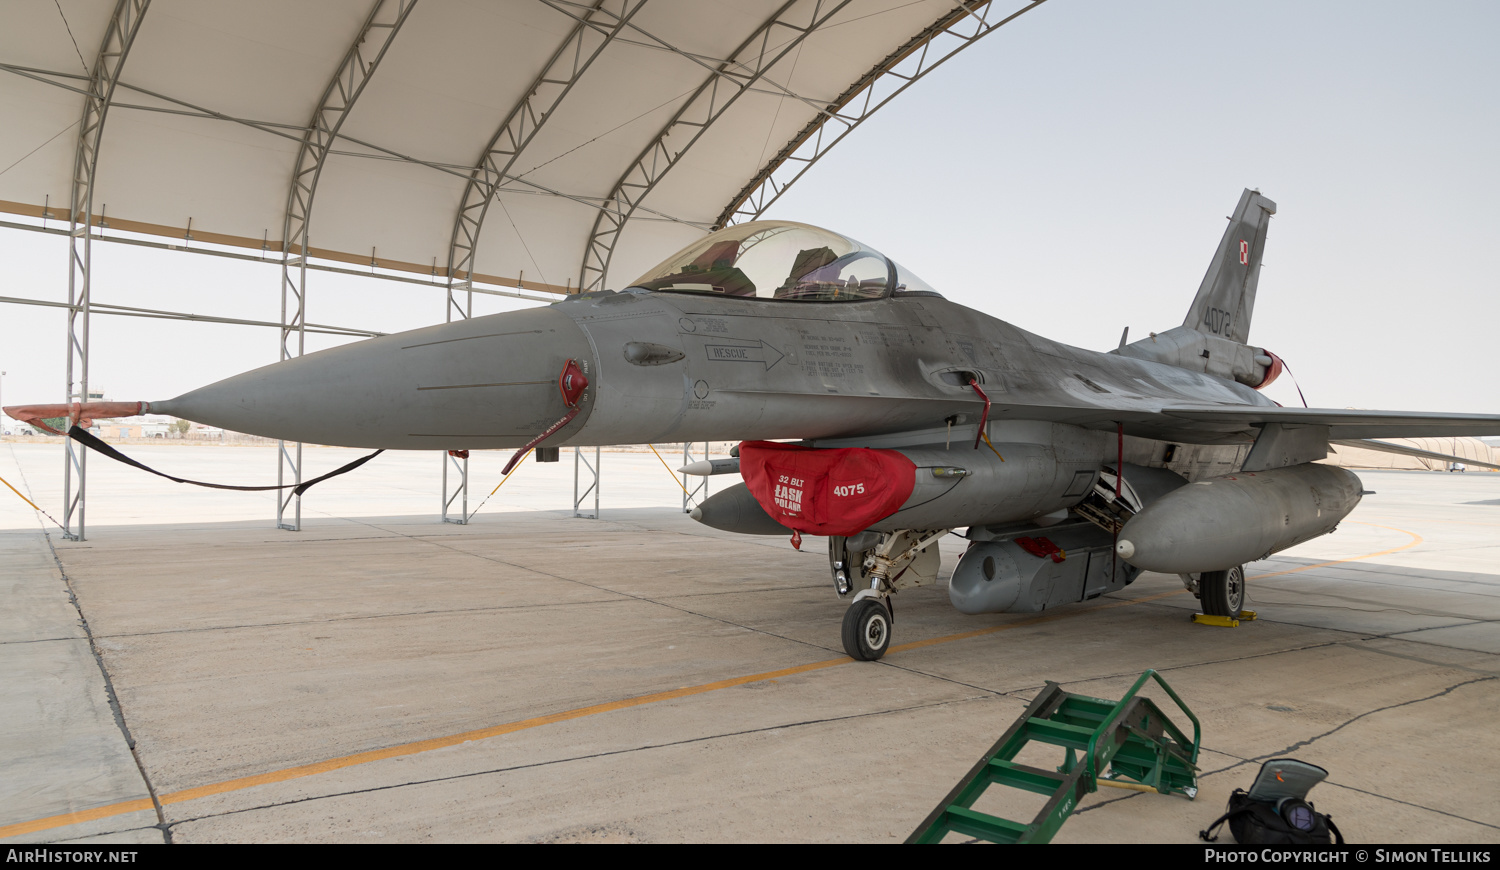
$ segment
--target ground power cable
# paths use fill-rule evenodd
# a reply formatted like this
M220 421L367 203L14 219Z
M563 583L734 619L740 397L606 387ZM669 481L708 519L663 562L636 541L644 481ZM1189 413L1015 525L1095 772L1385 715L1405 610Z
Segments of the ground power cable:
M49 514L38 506L3 478L0 478L0 483L2 483L35 510L50 520L61 529L67 531L65 527Z
M682 490L687 500L695 508L698 506L687 489L654 446L648 443L647 445L656 456L673 480Z

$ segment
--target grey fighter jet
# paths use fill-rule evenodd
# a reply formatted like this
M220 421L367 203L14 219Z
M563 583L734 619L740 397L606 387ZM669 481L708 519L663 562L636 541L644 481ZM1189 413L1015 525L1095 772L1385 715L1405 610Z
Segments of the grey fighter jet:
M692 517L714 527L743 533L826 536L835 591L852 599L841 628L844 647L856 659L877 660L890 645L895 593L937 581L940 537L960 530L970 542L949 583L950 601L964 613L1037 611L1119 590L1145 570L1178 574L1210 615L1237 616L1246 600L1243 565L1332 530L1362 497L1361 481L1345 469L1316 463L1334 442L1405 451L1377 437L1500 434L1500 416L1283 408L1257 392L1283 370L1278 356L1248 343L1259 269L1274 202L1249 189L1243 194L1183 324L1107 352L1084 350L1038 336L945 299L889 257L837 233L793 222L759 221L721 229L668 258L623 290L581 294L543 308L478 318L363 341L255 370L150 406L148 410L271 438L356 447L451 450L525 448L716 440L740 441L735 460L704 463L694 473L741 472L745 481L706 500ZM13 417L88 416L84 407L8 409Z

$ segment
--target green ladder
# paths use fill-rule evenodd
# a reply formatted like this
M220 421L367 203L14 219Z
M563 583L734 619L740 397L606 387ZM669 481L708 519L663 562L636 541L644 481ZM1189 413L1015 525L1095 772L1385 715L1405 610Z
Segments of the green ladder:
M1048 843L1085 795L1097 790L1101 778L1106 784L1194 797L1201 730L1197 718L1155 670L1146 670L1119 702L1065 692L1051 680L1028 708L910 836L906 843L938 843L950 832L998 843ZM1049 797L1029 825L974 811L972 807L990 785L1002 785ZM1154 679L1194 724L1191 742L1150 699L1136 695L1149 679ZM1065 748L1064 763L1053 772L1013 761L1025 745L1033 741Z

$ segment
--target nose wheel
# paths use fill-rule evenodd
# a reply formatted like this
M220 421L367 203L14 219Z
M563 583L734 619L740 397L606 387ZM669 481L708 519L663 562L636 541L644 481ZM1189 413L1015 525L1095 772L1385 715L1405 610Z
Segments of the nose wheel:
M842 627L842 642L847 655L861 661L872 661L880 659L889 647L892 630L892 615L884 601L876 597L866 597L855 601L845 612Z

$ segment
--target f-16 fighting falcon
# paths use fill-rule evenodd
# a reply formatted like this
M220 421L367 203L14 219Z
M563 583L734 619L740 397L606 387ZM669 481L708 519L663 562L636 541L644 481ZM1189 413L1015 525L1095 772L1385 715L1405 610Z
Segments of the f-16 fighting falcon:
M852 600L842 623L842 645L855 659L878 660L890 645L896 592L937 581L940 538L959 529L970 544L951 574L949 598L964 613L1033 612L1119 590L1145 570L1179 575L1207 614L1236 617L1246 601L1243 565L1331 531L1360 502L1362 483L1348 470L1319 463L1333 442L1414 453L1377 437L1500 434L1500 416L1283 408L1258 393L1284 369L1277 355L1247 343L1273 201L1245 190L1182 325L1102 353L1061 344L946 300L895 261L845 236L796 222L758 221L718 230L663 261L623 290L579 294L546 307L483 317L371 339L256 369L169 400L118 407L61 406L6 409L18 419L160 413L271 438L355 447L450 450L526 448L720 440L740 441L735 459L696 463L689 473L740 472L745 482L710 497L691 514L702 523L736 533L827 536L833 587Z

